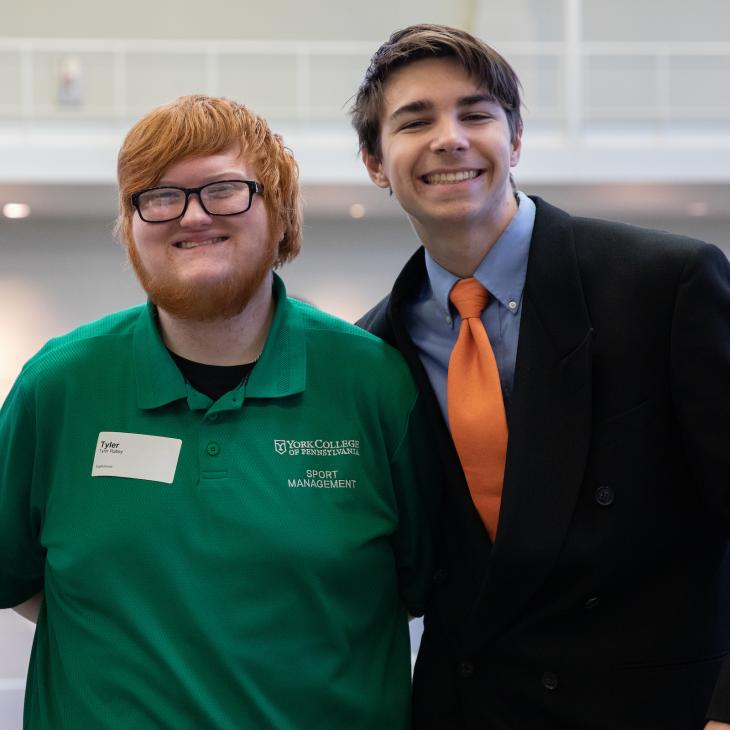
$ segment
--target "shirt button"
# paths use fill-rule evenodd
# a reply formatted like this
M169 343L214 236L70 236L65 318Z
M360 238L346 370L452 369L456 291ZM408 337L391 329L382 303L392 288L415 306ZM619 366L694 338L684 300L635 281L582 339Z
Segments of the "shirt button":
M458 663L458 671L461 676L465 678L473 677L474 671L474 665L470 662L465 660Z
M551 691L557 689L559 683L557 675L553 672L544 672L541 678L541 683L544 688Z
M446 323L450 325L451 325L453 321L451 316L447 315L445 318Z
M510 310L513 311L517 309L517 302L513 300L513 301L508 302L508 305L507 305Z
M217 456L220 452L220 447L218 443L214 442L209 442L206 448L207 453L211 456Z
M595 493L595 498L597 503L602 506L609 506L613 503L614 499L614 491L611 487L603 485L598 487Z
M205 419L209 422L213 422L217 421L218 417L218 413L211 413L213 414L208 414Z

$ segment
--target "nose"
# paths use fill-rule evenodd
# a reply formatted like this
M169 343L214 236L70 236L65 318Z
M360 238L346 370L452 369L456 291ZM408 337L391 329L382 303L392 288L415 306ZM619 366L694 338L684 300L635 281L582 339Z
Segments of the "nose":
M189 196L186 210L180 221L180 225L189 226L201 225L212 221L211 216L205 211L200 202L198 195L193 193Z
M440 119L434 128L435 132L431 145L431 150L435 152L454 152L466 150L469 146L468 137L464 128L458 119L450 117Z

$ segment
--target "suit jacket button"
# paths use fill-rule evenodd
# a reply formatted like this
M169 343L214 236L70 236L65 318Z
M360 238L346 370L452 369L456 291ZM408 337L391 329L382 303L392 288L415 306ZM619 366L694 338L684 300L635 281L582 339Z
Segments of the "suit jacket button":
M473 676L474 672L474 667L472 663L468 661L464 660L459 663L458 668L458 672L462 677L467 678Z
M586 600L584 607L587 610L591 610L597 607L600 601L599 597L593 596Z
M557 689L559 683L558 680L558 676L553 672L544 672L541 678L541 682L544 688L551 691Z
M595 494L595 498L598 504L602 506L609 506L613 503L614 499L614 491L611 487L607 486L599 486L596 490Z
M433 582L436 584L441 584L446 580L448 573L447 569L443 568L439 568L441 569L436 570L433 576Z

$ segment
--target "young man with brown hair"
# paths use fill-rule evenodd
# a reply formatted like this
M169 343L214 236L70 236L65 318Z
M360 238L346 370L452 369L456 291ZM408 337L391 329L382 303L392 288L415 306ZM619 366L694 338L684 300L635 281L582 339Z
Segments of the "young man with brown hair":
M359 323L401 349L429 405L429 418L448 477L440 523L438 565L414 678L414 729L431 730L700 730L708 719L730 721L730 668L722 663L730 643L730 572L725 559L730 513L730 265L718 248L690 239L610 222L575 217L514 189L510 170L519 162L522 139L519 81L508 63L483 41L452 27L421 25L398 31L376 52L355 100L353 115L364 163L375 184L394 193L423 245L401 271L390 294Z

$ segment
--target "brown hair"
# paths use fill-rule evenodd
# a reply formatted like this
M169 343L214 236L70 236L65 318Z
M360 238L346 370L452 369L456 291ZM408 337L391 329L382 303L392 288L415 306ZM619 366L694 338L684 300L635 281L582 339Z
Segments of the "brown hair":
M235 144L240 145L241 153L253 167L261 184L271 231L282 231L275 265L279 266L297 256L301 243L301 205L298 181L298 166L290 150L284 146L282 138L270 130L266 121L241 104L224 98L198 95L180 97L169 104L156 108L139 120L127 134L118 156L117 172L119 193L119 213L116 226L117 235L127 244L132 241L132 220L134 209L131 200L132 194L155 185L170 166L181 159L216 154Z
M499 53L479 39L462 30L442 25L420 24L397 31L374 53L350 111L352 124L358 134L360 150L380 159L380 119L383 109L383 89L388 77L393 71L415 61L430 58L454 58L463 66L467 73L484 86L505 111L513 144L522 130L520 82L513 69Z

